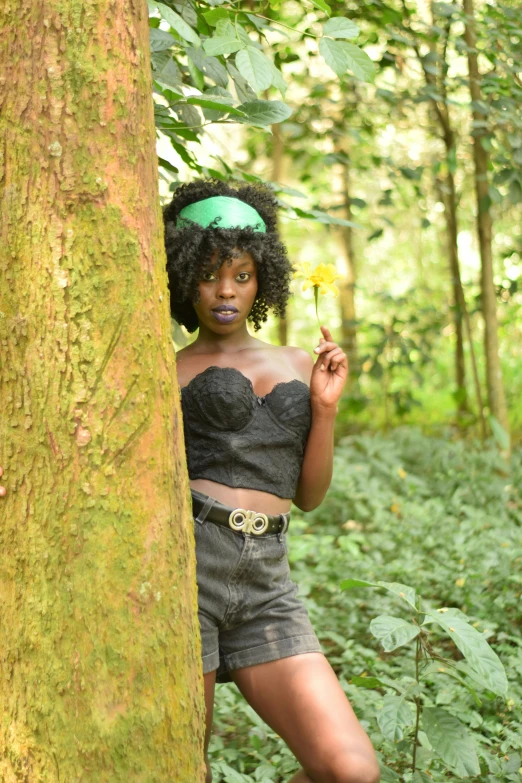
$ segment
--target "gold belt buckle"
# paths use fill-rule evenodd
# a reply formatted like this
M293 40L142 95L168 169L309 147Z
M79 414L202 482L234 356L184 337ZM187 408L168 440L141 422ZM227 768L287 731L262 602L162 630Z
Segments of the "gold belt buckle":
M267 515L257 512L240 508L236 508L230 513L228 523L230 528L237 532L242 532L255 535L262 535L268 528L269 522Z

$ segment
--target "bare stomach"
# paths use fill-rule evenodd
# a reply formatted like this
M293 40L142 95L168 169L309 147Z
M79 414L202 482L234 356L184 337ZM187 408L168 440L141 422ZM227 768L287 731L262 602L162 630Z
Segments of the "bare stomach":
M195 479L190 481L191 488L215 498L225 505L235 508L257 511L267 514L275 515L288 512L291 507L292 499L283 499L275 495L265 492L256 490L239 488L232 488L222 484L205 479Z

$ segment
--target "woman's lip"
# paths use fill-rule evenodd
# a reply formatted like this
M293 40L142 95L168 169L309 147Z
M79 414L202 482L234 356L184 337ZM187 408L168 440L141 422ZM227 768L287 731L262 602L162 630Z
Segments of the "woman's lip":
M215 319L219 323L225 324L233 321L237 317L239 313L237 311L231 312L226 314L220 311L216 310L212 310L212 314Z

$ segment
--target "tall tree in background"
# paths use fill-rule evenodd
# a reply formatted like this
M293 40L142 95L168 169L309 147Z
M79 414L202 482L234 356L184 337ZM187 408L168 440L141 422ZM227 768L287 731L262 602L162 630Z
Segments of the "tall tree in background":
M193 783L203 780L202 745L203 706L196 607L195 564L180 409L171 334L161 216L158 198L146 4L107 0L81 5L53 0L22 0L1 5L0 14L0 107L0 177L1 249L0 364L1 455L9 490L0 527L0 600L2 607L2 646L0 669L0 778L3 783L81 781L85 783Z
M476 216L481 262L481 286L482 308L485 326L484 343L489 407L493 415L509 436L509 422L499 354L497 307L494 281L492 243L492 220L488 178L488 146L486 138L488 134L483 121L481 82L476 45L475 21L473 0L462 0L465 19L465 39L467 47L467 53L471 107L474 124L472 144L473 148L474 174L477 207Z

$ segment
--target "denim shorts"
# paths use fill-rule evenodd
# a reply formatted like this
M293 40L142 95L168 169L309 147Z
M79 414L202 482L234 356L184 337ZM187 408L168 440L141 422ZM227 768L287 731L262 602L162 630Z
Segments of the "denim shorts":
M237 532L206 520L202 522L196 519L194 523L196 547L198 595L198 611L202 642L203 672L207 673L217 670L217 682L231 681L229 671L309 652L321 652L321 647L311 625L306 609L297 595L297 585L291 581L287 553L286 534L277 534L256 536Z

